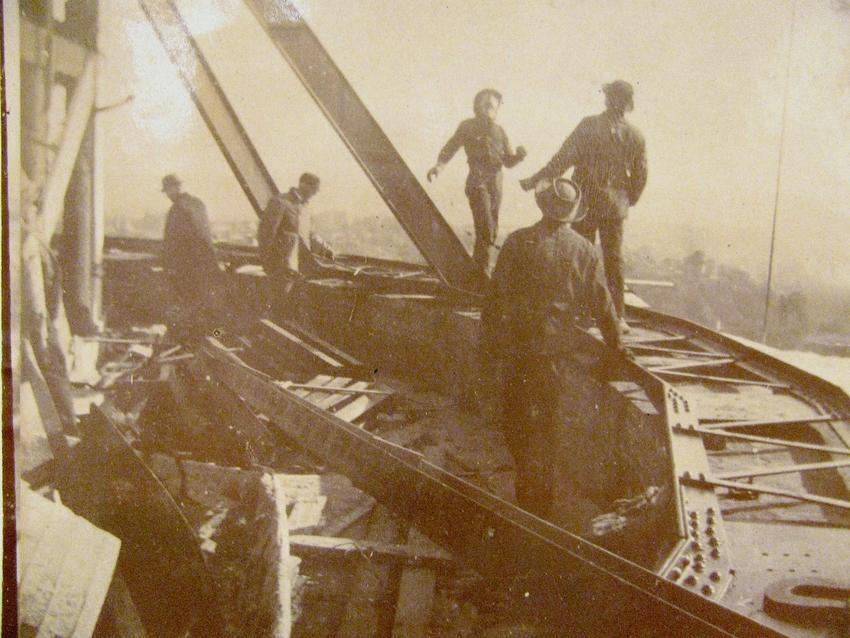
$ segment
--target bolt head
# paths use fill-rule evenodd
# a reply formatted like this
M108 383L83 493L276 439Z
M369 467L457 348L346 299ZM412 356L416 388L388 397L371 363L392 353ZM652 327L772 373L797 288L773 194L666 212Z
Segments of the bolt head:
M672 568L668 574L668 578L673 581L674 581L678 580L681 576L682 574L681 570L677 568Z
M714 594L714 588L710 585L707 584L702 587L702 593L706 596L710 596Z
M712 581L716 582L720 581L721 577L719 573L720 572L714 571L709 575L709 577Z
M693 586L697 584L697 578L692 574L685 579L684 584L688 586Z

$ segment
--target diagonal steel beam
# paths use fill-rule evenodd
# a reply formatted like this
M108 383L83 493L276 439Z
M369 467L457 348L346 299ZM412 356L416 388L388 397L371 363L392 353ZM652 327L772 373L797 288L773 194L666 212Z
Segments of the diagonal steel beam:
M640 636L656 636L674 626L683 635L716 636L779 636L778 632L671 581L534 516L425 460L421 455L401 447L382 442L375 436L276 386L271 378L245 365L237 356L223 350L210 338L202 353L211 373L254 408L267 415L274 426L306 450L320 457L351 479L353 483L402 516L483 575L502 578L507 575L544 574L561 576L565 580L552 582L553 588L564 582L571 592L582 592L580 600L563 592L558 604L565 604L569 599L627 606L642 618ZM604 619L601 605L593 621L622 623L622 617Z
M456 235L388 138L298 11L288 0L246 0L247 5L335 130L423 256L445 283L465 291L482 292L485 279Z
M804 443L771 437L747 435L747 434L726 431L721 429L712 429L701 427L696 427L692 430L703 434L708 434L740 440L784 446L790 448L811 450L841 455L850 455L850 448L843 448L813 444Z
M749 420L744 420L730 421L726 420L716 421L709 419L700 419L700 427L707 429L721 429L732 428L774 426L799 425L807 425L813 423L837 421L836 417L829 415L820 416L785 419Z
M742 470L714 475L714 478L724 480L730 480L742 478L751 478L784 474L808 472L840 468L850 466L850 460L837 461L813 463L785 466L771 467L747 470Z
M706 478L704 479L682 479L683 483L687 483L723 487L734 490L740 490L764 494L779 496L783 496L807 502L850 510L850 501L831 498L817 495L778 488L770 486L752 484L714 478Z

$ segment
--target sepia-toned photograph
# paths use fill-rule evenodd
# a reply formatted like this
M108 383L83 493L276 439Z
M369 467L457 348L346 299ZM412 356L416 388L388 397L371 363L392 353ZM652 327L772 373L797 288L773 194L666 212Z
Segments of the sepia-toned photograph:
M850 618L850 0L2 0L3 510L2 635L39 638L593 638L631 637L849 638Z

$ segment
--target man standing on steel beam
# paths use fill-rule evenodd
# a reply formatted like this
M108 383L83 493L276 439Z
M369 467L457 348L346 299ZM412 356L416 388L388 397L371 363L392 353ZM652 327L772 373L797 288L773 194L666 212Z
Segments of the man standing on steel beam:
M475 117L462 121L455 132L439 153L438 162L426 173L429 182L436 178L462 145L466 153L469 169L465 190L472 212L475 231L474 260L485 273L490 274L490 263L497 236L498 218L502 195L502 166L513 167L525 158L526 152L522 146L513 151L503 128L495 122L503 96L495 89L484 89L475 96L473 107Z
M272 198L261 216L257 236L259 257L270 284L270 293L267 303L268 309L274 317L291 315L292 311L288 298L295 282L299 275L299 250L301 235L301 218L305 207L311 198L319 192L320 179L312 173L305 173L300 176L298 186L291 188L287 193L279 193ZM332 251L322 245L332 256Z
M175 297L168 323L170 328L177 331L177 337L191 338L207 328L206 319L218 320L225 309L225 289L212 238L206 208L201 200L183 191L181 181L173 174L168 174L162 179L162 191L172 202L166 218L163 242L163 265Z
M600 114L584 118L545 167L532 176L519 182L524 190L532 190L540 180L558 177L571 167L575 167L573 178L582 190L586 213L583 220L575 224L574 229L593 243L598 230L602 251L607 281L620 321L621 330L627 333L629 329L624 318L624 283L622 250L623 228L629 207L636 204L647 182L647 162L643 135L636 127L625 119L625 113L633 110L633 86L627 82L619 80L602 86L607 110Z
M549 516L553 498L555 468L562 465L554 452L557 443L580 436L574 407L563 400L569 393L563 384L571 382L572 356L579 342L571 338L576 318L593 316L613 357L605 363L616 364L625 353L621 344L616 312L604 279L601 261L593 245L570 228L580 210L581 193L579 187L569 179L539 180L536 189L536 202L544 217L533 226L518 230L508 236L498 258L482 311L482 356L502 362L502 426L516 466L515 490L519 506L542 518ZM558 478L568 484L560 487L582 495L580 476ZM580 449L581 441L573 441L568 447Z

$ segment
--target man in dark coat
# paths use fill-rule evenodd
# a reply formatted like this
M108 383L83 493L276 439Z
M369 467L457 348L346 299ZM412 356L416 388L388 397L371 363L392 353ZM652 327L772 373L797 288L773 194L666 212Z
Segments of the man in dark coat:
M602 265L593 245L568 227L579 209L580 191L576 183L558 177L554 182L543 180L538 183L536 199L544 217L535 225L515 231L506 240L497 261L482 313L482 355L503 361L503 427L516 467L516 495L520 506L540 517L548 516L552 502L555 442L562 439L560 430L571 428L558 404L562 385L569 382L569 371L575 347L576 318L593 317L615 359L623 354L616 313L604 280Z
M269 306L274 306L274 314L281 312L285 314L292 311L287 302L287 298L298 276L300 265L301 218L304 208L311 198L319 192L320 179L312 173L305 173L300 176L298 186L291 188L287 193L279 193L271 199L260 219L257 238L259 256L265 272L269 280L271 292Z
M202 324L201 314L213 317L223 310L224 298L224 284L215 251L205 206L201 200L183 191L181 182L175 175L169 174L162 179L162 190L172 203L166 218L163 242L163 266L175 297L171 311L179 315L170 319L169 323L181 333L186 329L190 332L206 328Z
M502 197L502 166L513 167L525 158L526 152L522 146L513 151L503 128L495 122L502 99L501 93L492 89L484 89L474 97L474 117L463 121L439 153L437 164L428 171L427 178L429 182L438 175L462 146L466 152L469 168L465 191L472 211L475 230L475 242L473 258L482 270L489 274L491 254L497 237L499 211Z
M624 285L622 252L623 228L629 207L635 205L642 194L647 178L647 163L644 138L638 129L625 119L625 113L633 110L633 88L628 82L618 80L603 86L606 108L603 113L584 118L545 167L531 177L520 181L523 189L530 190L542 179L552 179L561 175L571 167L575 167L572 177L583 191L584 219L574 225L574 229L593 243L598 230L602 251L607 281L623 330L629 331L624 319Z

